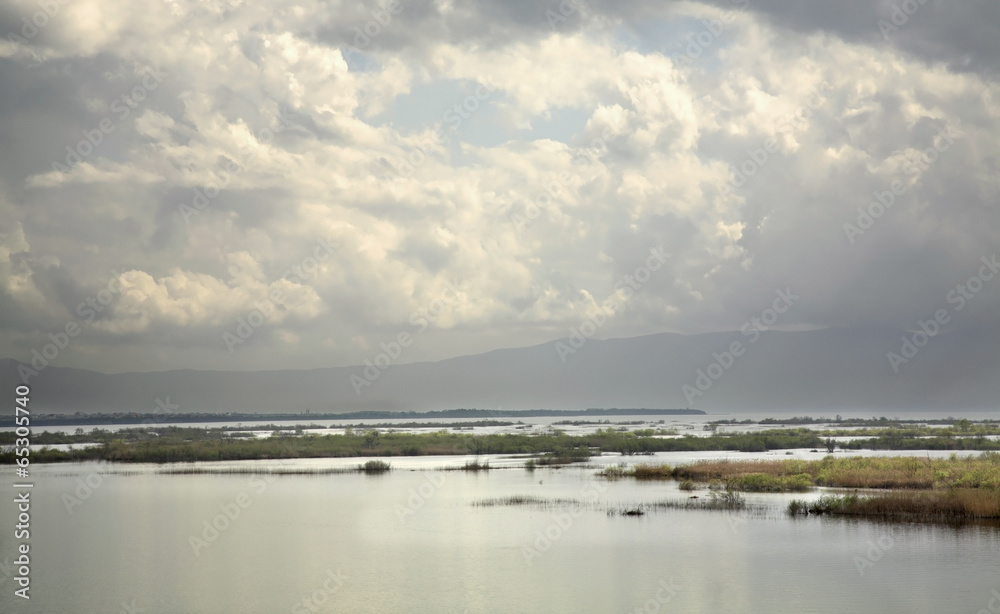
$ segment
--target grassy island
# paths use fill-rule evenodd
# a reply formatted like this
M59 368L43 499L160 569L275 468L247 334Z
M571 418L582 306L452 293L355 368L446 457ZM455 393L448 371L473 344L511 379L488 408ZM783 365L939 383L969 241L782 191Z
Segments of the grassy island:
M630 468L619 466L606 469L600 474L608 478L667 479L682 481L681 488L689 490L697 483L728 491L763 492L789 492L806 491L818 486L887 491L861 494L827 495L812 503L798 500L792 501L787 510L792 514L826 514L876 517L890 519L939 520L1000 519L1000 453L986 452L981 455L959 458L955 455L946 459L903 457L826 457L817 461L787 460L708 461L679 466L640 464Z
M806 429L773 430L756 433L720 433L705 437L691 436L676 437L649 429L637 432L620 431L610 427L591 434L571 436L557 431L539 434L471 434L444 430L422 433L395 433L373 430L321 435L278 432L267 438L245 438L240 433L211 429L172 427L158 427L110 432L100 430L73 435L44 433L33 436L32 442L38 444L99 444L67 451L48 448L32 452L32 463L104 460L116 462L174 462L339 457L372 457L485 454L521 454L538 456L542 465L586 460L596 452L636 455L673 451L734 451L757 452L781 449L822 447L823 441L814 433ZM0 451L0 463L14 463L13 451ZM0 445L14 443L7 433L0 433Z

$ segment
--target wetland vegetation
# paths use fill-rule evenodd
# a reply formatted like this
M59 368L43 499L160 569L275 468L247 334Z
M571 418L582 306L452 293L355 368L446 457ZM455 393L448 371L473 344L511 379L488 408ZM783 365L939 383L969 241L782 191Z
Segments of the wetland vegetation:
M887 489L927 489L978 488L1000 491L1000 453L987 452L974 456L960 457L953 455L945 460L914 457L840 457L828 456L819 460L712 460L677 466L642 464L629 467L619 466L609 467L600 474L606 477L631 477L639 479L664 479L721 484L734 490L784 492L819 486L842 488ZM790 488L779 488L786 483Z
M640 464L632 467L617 466L606 469L599 474L607 478L666 479L681 481L680 490L694 490L697 484L730 492L801 492L821 487L886 491L877 492L824 495L815 501L793 500L788 504L788 512L793 515L824 514L927 521L958 521L1000 519L1000 453L986 452L977 456L938 459L907 457L828 457L815 461L788 459L784 460L706 461L680 466Z
M689 435L678 437L604 429L591 434L571 436L558 431L538 434L471 434L442 431L423 433L391 433L374 430L349 432L344 434L303 434L296 436L282 430L264 439L234 437L217 429L158 427L113 432L98 430L87 433L46 437L44 433L32 437L33 444L97 443L101 445L69 450L43 449L31 452L32 460L37 463L98 460L118 462L173 462L338 457L385 457L398 456L516 454L537 455L536 464L561 464L586 460L595 453L614 453L636 455L675 451L729 451L762 452L767 450L820 447L823 440L807 429L777 430L754 433L721 433L704 437ZM14 463L14 452L5 449L0 455L0 463ZM0 445L12 443L0 436Z
M524 454L536 456L536 465L559 464L584 461L596 453L615 453L632 456L664 452L718 451L761 452L788 449L818 449L929 450L1000 450L1000 442L989 438L1000 433L1000 423L959 421L946 426L914 425L863 426L861 430L781 428L750 432L715 432L708 436L678 435L672 430L647 428L630 431L610 426L590 434L568 435L556 429L543 433L478 434L453 432L454 425L440 425L440 430L417 433L386 432L375 429L345 428L344 433L307 434L302 426L274 431L269 438L258 438L248 431L219 428L158 426L112 431L96 428L86 431L80 427L73 433L33 433L31 443L42 446L88 444L85 448L62 450L44 448L31 452L34 463L99 460L122 462L167 462L332 457L360 457L484 454ZM14 432L0 432L0 447L14 444ZM14 454L9 447L0 452L0 463L14 463ZM833 441L847 434L858 438L850 441Z

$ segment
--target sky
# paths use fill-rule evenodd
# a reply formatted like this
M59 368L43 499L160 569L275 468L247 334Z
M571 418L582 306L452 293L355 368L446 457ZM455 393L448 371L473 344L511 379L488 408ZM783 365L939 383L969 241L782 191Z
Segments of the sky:
M177 369L259 370L355 365L386 351L400 364L551 342L581 329L597 338L739 330L783 294L797 297L771 327L795 331L847 326L889 326L913 331L945 310L941 331L999 326L996 256L1000 249L1000 5L994 0L859 0L562 1L420 1L365 2L2 0L0 18L0 356L28 361L41 352L54 365L114 372Z

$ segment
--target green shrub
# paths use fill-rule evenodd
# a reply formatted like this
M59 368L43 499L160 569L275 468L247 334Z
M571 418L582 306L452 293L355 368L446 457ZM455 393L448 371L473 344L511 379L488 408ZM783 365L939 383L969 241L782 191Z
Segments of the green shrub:
M365 473L380 473L389 471L391 468L390 464L381 460L370 460L359 466L359 470Z

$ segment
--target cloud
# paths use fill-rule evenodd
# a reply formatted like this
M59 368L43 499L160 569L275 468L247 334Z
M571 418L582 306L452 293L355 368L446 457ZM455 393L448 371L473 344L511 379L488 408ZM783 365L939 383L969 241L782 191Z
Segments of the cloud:
M673 256L600 330L603 336L732 330L765 307L776 289L791 287L804 298L781 324L803 329L856 324L907 327L933 309L998 244L996 141L1000 107L995 77L995 8L978 2L953 10L929 0L885 39L876 21L891 17L891 2L847 8L814 2L781 8L772 2L582 3L562 21L545 17L560 4L405 2L388 18L376 4L197 3L142 6L73 0L33 36L7 44L0 53L0 77L15 94L0 101L0 193L1 354L23 358L51 331L80 316L75 309L119 272L123 289L58 360L103 369L194 367L230 369L326 366L361 362L366 349L413 327L410 319L452 283L462 288L403 360L433 359L564 337L659 245ZM221 336L274 290L286 297L262 333L230 356ZM996 326L996 294L983 291L953 326ZM857 236L844 230L896 181L901 187L894 203ZM19 1L0 13L0 31L16 32L38 5ZM972 24L974 36L958 36L961 20Z

